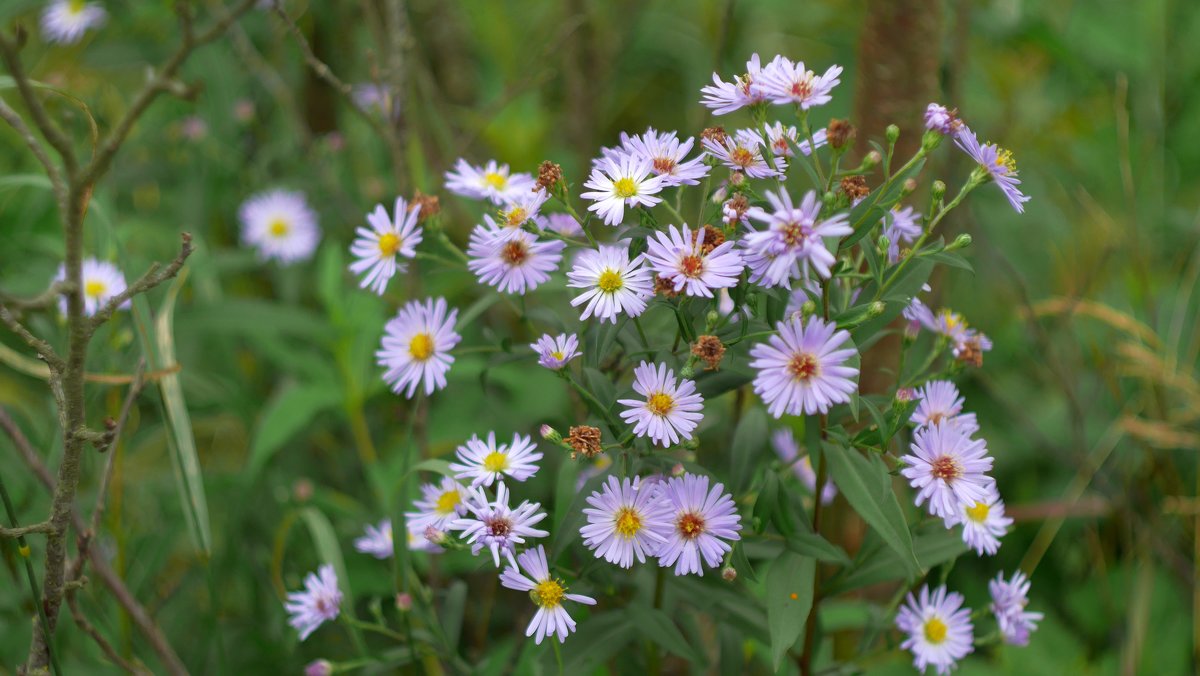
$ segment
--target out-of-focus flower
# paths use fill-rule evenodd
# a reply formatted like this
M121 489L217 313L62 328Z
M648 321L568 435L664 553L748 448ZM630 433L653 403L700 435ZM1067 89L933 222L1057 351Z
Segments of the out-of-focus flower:
M78 42L86 31L101 27L107 19L107 12L100 3L77 0L54 0L46 6L41 15L40 22L44 39L49 43L72 44Z
M127 286L124 276L114 264L88 257L81 262L81 293L83 298L84 314L90 316L109 303L112 298L124 292ZM62 283L66 278L65 266L60 265L53 281ZM62 314L67 315L67 302L65 297L60 297L58 304ZM118 309L128 309L131 302L127 300L118 306Z
M455 194L474 199L486 199L498 205L515 198L519 198L532 191L536 184L531 174L524 173L511 174L508 165L500 165L494 160L490 160L482 167L473 166L460 157L452 171L445 172L446 188Z
M856 349L842 347L850 337L848 332L814 315L805 322L797 317L777 323L778 335L769 337L768 342L754 345L750 353L753 360L749 366L758 370L754 383L755 392L759 394L774 417L779 418L785 413L792 415L826 413L835 404L848 402L858 385L853 379L860 373L857 368L845 365L846 361L857 354Z
M289 623L299 631L300 641L306 640L323 622L334 620L339 616L342 594L338 586L337 576L332 565L326 564L320 566L317 573L309 573L305 579L305 590L288 594L285 609L290 616Z
M1009 581L1005 581L1002 573L998 574L996 579L989 582L989 590L992 600L991 608L1006 643L1021 646L1028 645L1030 635L1036 628L1037 623L1044 618L1043 613L1026 611L1030 582L1022 572L1016 570Z
M310 208L303 193L296 191L272 190L257 194L246 200L239 209L239 215L242 225L241 233L243 242L256 248L261 259L277 259L285 264L307 259L312 256L319 242L320 234L316 213Z
M414 531L423 532L430 528L440 531L447 530L455 520L466 513L466 492L464 487L452 478L443 477L439 483L423 484L420 488L422 497L414 501L415 511L405 513L407 524Z
M812 465L811 456L807 454L797 460L800 450L791 429L787 428L781 428L772 435L772 445L780 460L791 467L793 472L810 493L816 494L817 477ZM820 501L824 504L830 504L837 494L837 489L831 477L826 477L826 482L820 494Z
M957 115L957 111L948 109L940 104L934 103L930 103L927 107L924 117L926 129L938 132L944 135L948 135L956 133L962 124Z
M457 317L457 309L449 309L444 298L427 298L424 303L414 300L403 306L397 315L386 324L380 350L376 352L378 363L386 369L383 378L398 395L403 391L405 396L411 399L423 381L426 395L446 386L446 374L455 360L448 352L461 341L461 336L453 330Z
M539 364L547 369L557 370L563 368L567 363L581 354L578 349L579 343L576 334L561 334L555 338L548 334L544 334L539 340L529 346L539 355Z
M617 402L627 408L619 414L625 422L634 425L634 435L648 438L664 447L678 443L680 438L692 439L692 432L702 418L703 398L697 393L694 381L685 379L676 380L675 373L664 364L655 365L644 361L634 370L635 380L632 389L646 399L622 399Z
M920 222L921 214L917 212L910 205L901 209L898 205L885 215L885 225L882 233L889 241L888 254L889 262L894 264L899 261L901 244L911 244L922 234L922 228Z
M564 213L551 213L540 216L535 220L540 227L553 231L565 237L575 237L583 234L583 229L579 222L571 215Z

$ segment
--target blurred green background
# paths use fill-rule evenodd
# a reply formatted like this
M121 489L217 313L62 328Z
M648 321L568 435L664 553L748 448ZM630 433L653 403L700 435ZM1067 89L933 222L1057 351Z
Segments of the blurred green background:
M88 218L88 252L118 261L128 277L174 253L182 230L199 243L174 313L175 348L201 460L213 541L211 559L198 555L185 527L159 408L146 397L126 434L101 544L195 673L293 673L311 659L347 651L343 634L329 630L298 646L277 591L296 588L318 561L302 516L314 504L333 522L358 594L388 592L387 571L349 547L363 523L378 521L359 462L365 425L384 467L398 455L407 403L384 388L372 356L384 321L409 294L444 294L463 309L483 295L470 277L431 270L381 300L357 290L344 272L348 243L369 207L415 189L440 194L441 174L460 154L478 162L493 157L529 172L543 159L558 161L576 184L598 148L649 125L693 135L713 123L748 127L748 116L713 119L697 101L713 70L732 76L752 52L802 59L818 72L834 62L846 68L834 100L818 116L850 117L879 93L858 87L864 39L907 39L899 23L890 36L870 35L864 1L411 1L403 114L404 174L394 177L389 157L367 127L306 70L295 44L270 12L252 10L228 38L195 54L182 79L197 86L193 100L163 99L141 122L97 194ZM1200 445L1200 217L1200 12L1192 2L966 0L908 4L937 24L933 68L938 100L957 108L979 134L1013 150L1030 203L1023 217L1013 213L997 190L983 189L950 219L949 232L970 232L974 275L956 269L937 277L935 297L995 339L995 350L959 383L996 457L996 479L1018 523L993 561L963 556L948 578L974 608L984 606L988 576L1036 560L1031 607L1047 614L1029 649L1005 648L966 661L962 674L1187 673L1195 669L1197 456ZM101 123L114 121L150 64L165 57L177 28L167 2L109 1L110 24L77 47L49 48L34 38L23 54L32 75L82 99ZM452 395L435 399L425 431L433 453L446 454L470 432L569 421L560 383L527 360L513 363L464 355L449 374ZM0 137L0 288L30 295L44 289L61 259L62 245L50 193L36 183L37 165L7 127ZM263 265L238 245L236 207L250 193L277 185L304 190L320 216L325 239L315 260L289 268ZM380 54L369 2L286 3L320 55L348 82L368 81ZM0 365L0 401L52 462L61 452L45 382L17 371ZM25 654L29 603L11 543L0 544L0 662L11 666ZM133 322L123 317L97 337L91 371L128 374L140 353ZM500 668L515 663L524 646L501 597L490 626L469 626L462 642L478 656L487 636ZM83 593L83 606L116 642L149 660L143 641L100 588ZM0 439L0 468L27 522L44 512L49 500ZM473 207L442 195L445 223L459 243L479 217ZM66 618L59 636L79 671L95 649ZM968 168L945 149L925 174L956 184ZM91 410L116 413L124 388L92 385ZM87 142L86 123L72 102L56 97L50 107ZM37 2L5 2L0 17L35 27ZM521 343L525 333L501 304L486 323ZM428 573L443 581L474 565L450 556ZM554 505L554 475L543 471L530 490ZM102 458L90 457L81 498L89 505ZM479 324L466 335L465 346L498 340ZM908 656L898 655L873 670L910 671ZM468 609L485 602L487 587L471 580ZM34 328L60 336L54 319L41 317ZM24 353L18 339L3 333L0 345Z

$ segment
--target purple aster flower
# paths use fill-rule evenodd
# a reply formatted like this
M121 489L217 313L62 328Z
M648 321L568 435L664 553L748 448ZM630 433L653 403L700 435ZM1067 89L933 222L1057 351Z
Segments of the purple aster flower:
M401 260L414 258L416 254L415 247L423 240L423 230L418 225L420 205L415 203L411 209L402 197L397 197L394 207L394 217L389 217L382 204L378 204L373 212L366 216L370 228L359 227L356 231L357 236L349 250L356 260L348 267L354 275L364 275L359 288L369 288L379 295L383 295L390 280L396 273L406 271L407 265Z
M957 132L955 136L956 145L971 157L1001 189L1015 211L1022 214L1024 210L1023 204L1031 198L1023 194L1018 187L1021 182L1018 177L1015 160L1010 152L994 144L980 144L974 132L964 125Z
M561 334L555 338L548 334L544 334L538 341L529 346L539 355L539 364L544 367L553 370L561 369L571 360L581 355L578 349L579 343L576 334Z
M1013 522L1011 518L1005 516L1005 506L993 484L989 489L987 498L969 505L963 504L959 506L958 514L952 518L944 520L948 528L961 523L963 527L962 537L965 543L979 555L995 555L1000 545L999 538L1003 537Z
M563 599L594 606L596 602L592 597L567 593L567 589L562 580L551 575L543 547L539 544L535 549L525 550L517 559L529 577L521 573L516 562L511 562L511 567L505 568L500 577L501 583L506 588L528 592L531 600L539 607L527 628L526 636L535 636L535 644L539 644L547 636L557 636L561 644L577 625L562 606Z
M922 672L929 666L933 666L939 674L944 676L952 671L957 662L973 652L973 626L971 620L971 609L963 607L964 597L956 592L947 593L945 586L937 588L931 596L929 586L921 588L919 599L909 592L905 605L899 609L895 622L896 626L908 636L901 644L902 648L913 653L915 669Z
M376 352L378 363L386 369L383 378L398 395L403 391L406 397L411 399L422 382L427 395L446 386L446 374L455 360L448 352L460 342L461 336L453 330L457 317L457 309L449 309L444 298L427 298L423 304L418 301L411 301L401 308L398 314L386 324L380 350Z
M629 242L623 241L613 245L599 245L597 250L585 250L576 258L574 268L567 274L569 287L587 290L571 301L572 307L587 303L580 320L585 320L594 314L602 321L609 321L615 324L617 315L623 312L632 317L638 316L646 309L646 302L653 294L652 270L643 266L643 259L640 255L631 261L629 257Z
M531 174L525 173L510 174L508 165L500 165L494 160L489 160L485 166L479 167L471 165L461 158L456 163L454 170L445 172L446 189L456 194L473 199L486 199L498 205L508 200L521 197L533 190L536 184Z
M541 208L550 197L545 190L535 190L529 192L507 197L498 211L499 219L499 225L509 228L518 228L539 216Z
M662 179L662 187L669 187L683 185L698 185L701 179L708 175L711 168L699 157L687 161L686 157L694 145L694 136L680 142L675 132L656 132L652 127L643 134L624 138L623 148L635 157L650 162L652 173Z
M514 293L522 295L550 279L550 273L558 268L566 244L560 240L538 241L534 235L518 228L500 228L495 226L487 216L488 226L477 226L471 236L467 252L470 259L466 266L477 275L481 283L493 286L503 293Z
M731 496L724 492L724 485L718 482L710 490L708 477L686 473L681 477L672 477L662 484L660 498L668 505L674 528L657 552L660 567L675 566L674 575L698 574L702 576L704 565L713 568L720 566L724 555L733 548L726 541L740 540L740 517Z
M840 81L839 76L843 69L838 65L831 66L823 75L817 76L812 70L807 70L803 61L793 62L785 58L778 58L764 69L760 81L762 91L773 104L795 104L804 111L832 100L830 92Z
M953 383L944 379L927 383L918 390L919 403L910 419L915 425L921 426L943 424L956 424L966 435L972 435L979 431L975 413L962 413L964 401Z
M623 221L625 207L651 207L661 202L661 198L653 196L662 191L663 176L651 176L652 165L650 160L628 155L616 159L602 158L597 168L593 168L588 181L583 185L593 190L581 194L582 198L594 201L587 209L594 212L608 225L617 226Z
M768 286L788 285L791 279L809 276L810 268L823 278L828 278L831 273L830 267L836 260L834 254L826 247L824 239L828 237L841 237L853 233L847 214L837 214L823 221L817 220L821 210L821 204L815 191L808 191L799 207L794 206L786 190L781 189L777 192L766 191L765 195L774 210L771 214L759 207L752 207L747 213L748 217L768 224L764 230L748 232L743 240L743 244L759 267L751 271Z
M747 129L740 129L735 134L726 136L722 141L709 138L702 140L702 144L707 153L732 170L740 171L750 178L765 178L777 176L778 172L767 163L763 156L762 151L765 141L758 132Z
M289 624L298 630L301 641L305 640L324 622L336 619L340 612L342 594L338 586L337 576L332 565L327 564L320 566L317 573L309 573L304 580L305 586L304 591L288 593L285 608L289 616Z
M800 449L790 428L781 428L772 435L772 445L780 460L791 467L793 472L810 493L816 494L817 477L813 467L810 454L806 454L798 459ZM837 487L828 475L820 496L822 504L830 504L837 494Z
M496 500L489 500L482 487L477 486L469 489L466 505L471 515L454 521L449 528L460 531L462 536L471 546L472 554L478 554L485 546L491 551L496 566L500 567L500 556L502 552L512 566L516 566L514 555L516 546L525 543L526 538L546 537L549 532L532 528L546 517L545 512L539 512L540 504L523 501L515 510L509 507L509 492L504 482L498 482Z
M757 84L762 72L759 55L755 53L747 63L745 73L734 78L733 82L724 82L717 73L713 73L713 85L703 87L701 104L713 110L713 115L722 115L767 100ZM776 61L783 57L776 56Z
M579 530L585 544L597 557L624 568L631 568L634 556L643 564L647 555L653 555L673 530L669 505L658 497L659 482L644 482L637 478L620 480L610 475L601 490L592 493L586 500L590 507L582 509L589 522Z
M939 132L944 135L949 135L957 132L962 125L957 115L957 111L948 109L940 104L934 103L930 103L927 107L924 118L926 129Z
M408 526L415 531L424 532L428 527L442 532L450 527L451 523L466 514L466 489L452 478L443 477L439 483L423 484L420 488L422 497L414 501L415 512L409 512L405 514Z
M564 213L551 213L535 217L535 222L541 227L557 233L565 237L575 237L583 234L583 229L579 222L571 215Z
M994 482L986 473L992 469L993 459L988 455L985 441L972 439L958 427L953 425L930 425L916 428L911 446L912 453L900 459L907 465L901 472L918 492L914 503L919 506L928 501L929 512L944 519L956 518L962 505L971 506L987 499Z
M458 462L449 464L448 468L456 473L455 479L471 479L471 487L481 485L490 486L497 481L503 481L506 477L522 483L538 472L537 461L543 458L543 454L536 451L536 446L530 436L525 436L515 433L511 443L497 446L494 432L489 432L486 442L475 435L457 449Z
M734 250L735 242L725 241L705 253L705 228L699 228L694 232L684 223L681 231L673 225L669 226L668 232L656 232L648 240L647 259L659 276L672 281L675 291L691 296L713 297L712 289L733 287L737 285L743 266L741 256Z
M778 335L769 337L768 342L754 345L750 353L753 360L749 366L758 370L753 386L775 418L780 418L785 413L792 415L826 413L833 405L848 402L858 386L854 379L860 373L857 368L844 365L846 361L858 353L853 347L840 349L849 339L849 333L813 315L805 324L799 317L776 324Z
M635 392L645 397L645 400L623 399L617 401L628 408L619 415L626 423L634 424L634 435L641 437L648 436L652 441L665 447L678 443L680 438L692 439L692 432L702 418L703 398L697 393L694 381L682 378L677 382L674 372L664 364L656 365L643 361L634 370L635 380L633 386Z
M885 225L882 234L889 239L888 257L889 262L894 264L900 260L900 244L912 244L922 234L921 215L910 206L902 208L896 206L885 215Z
M1026 612L1030 583L1022 572L1016 570L1009 581L1004 580L1003 573L999 573L995 580L989 581L989 590L992 600L991 608L1006 643L1021 646L1028 645L1030 635L1036 628L1037 623L1045 617L1041 612Z

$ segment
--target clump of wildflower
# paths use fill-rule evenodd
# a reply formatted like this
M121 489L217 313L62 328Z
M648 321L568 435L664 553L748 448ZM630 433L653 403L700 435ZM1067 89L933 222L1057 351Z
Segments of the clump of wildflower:
M305 640L324 622L336 619L340 613L340 605L342 601L342 594L338 586L337 574L331 564L320 565L317 574L309 573L304 580L305 587L304 591L288 593L285 608L289 616L289 624L298 630L301 641Z
M706 370L718 370L726 350L725 346L717 336L711 335L702 335L697 338L696 342L691 345L690 352L706 364Z

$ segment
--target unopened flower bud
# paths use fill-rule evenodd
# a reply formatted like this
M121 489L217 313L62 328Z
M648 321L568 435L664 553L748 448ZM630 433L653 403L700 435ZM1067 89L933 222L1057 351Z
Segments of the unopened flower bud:
M935 180L931 187L931 198L935 203L940 201L944 196L946 192L946 184L940 180Z
M817 307L815 302L811 300L807 300L802 304L801 309L801 313L803 317L807 317L813 315L816 311Z
M706 322L709 327L714 326L720 319L720 313L714 310L707 312L706 318Z
M680 377L689 379L695 376L694 368L688 365L684 365L680 370Z
M401 592L396 595L395 600L395 605L398 610L402 612L407 612L411 610L413 603L413 598L409 593Z
M900 135L900 130L898 126L894 124L887 127L884 133L889 144L895 144Z
M562 437L560 433L548 424L544 424L538 429L542 438L550 441L556 443L561 441Z
M972 243L972 239L971 235L964 233L957 236L955 240L944 249L947 251L952 251L968 247Z
M882 157L878 151L873 150L864 157L862 164L862 169L870 169L880 164L882 160Z
M671 469L671 473L672 477L678 477L682 476L685 472L685 466L681 463L676 463Z
M293 485L293 495L296 502L303 503L312 498L314 492L314 488L312 482L304 477L295 481Z
M915 400L917 396L916 388L906 387L904 388L899 388L896 393L895 397L895 401L903 403Z
M680 444L682 448L692 451L696 451L699 447L699 438L693 437L694 438L685 440Z
M877 240L877 244L876 251L881 255L888 251L888 249L891 243L889 238L885 235L881 235Z
M921 145L923 152L928 153L936 149L942 142L943 138L943 134L938 131L928 130L923 135Z
M736 580L738 576L736 569L731 566L725 566L721 572L722 579L728 582L732 582Z
M746 180L744 173L737 171L731 173L729 179L729 184L735 188L738 188L744 185Z
M447 536L445 532L440 530L433 526L429 526L423 531L423 535L427 541L433 544L440 545L444 544L447 540Z
M875 301L868 307L868 317L876 317L882 315L886 308L886 304L881 301Z
M307 664L304 671L304 676L331 676L333 673L333 666L328 660L320 659Z
M915 179L909 178L904 181L902 185L902 196L910 194L917 189L917 183Z

